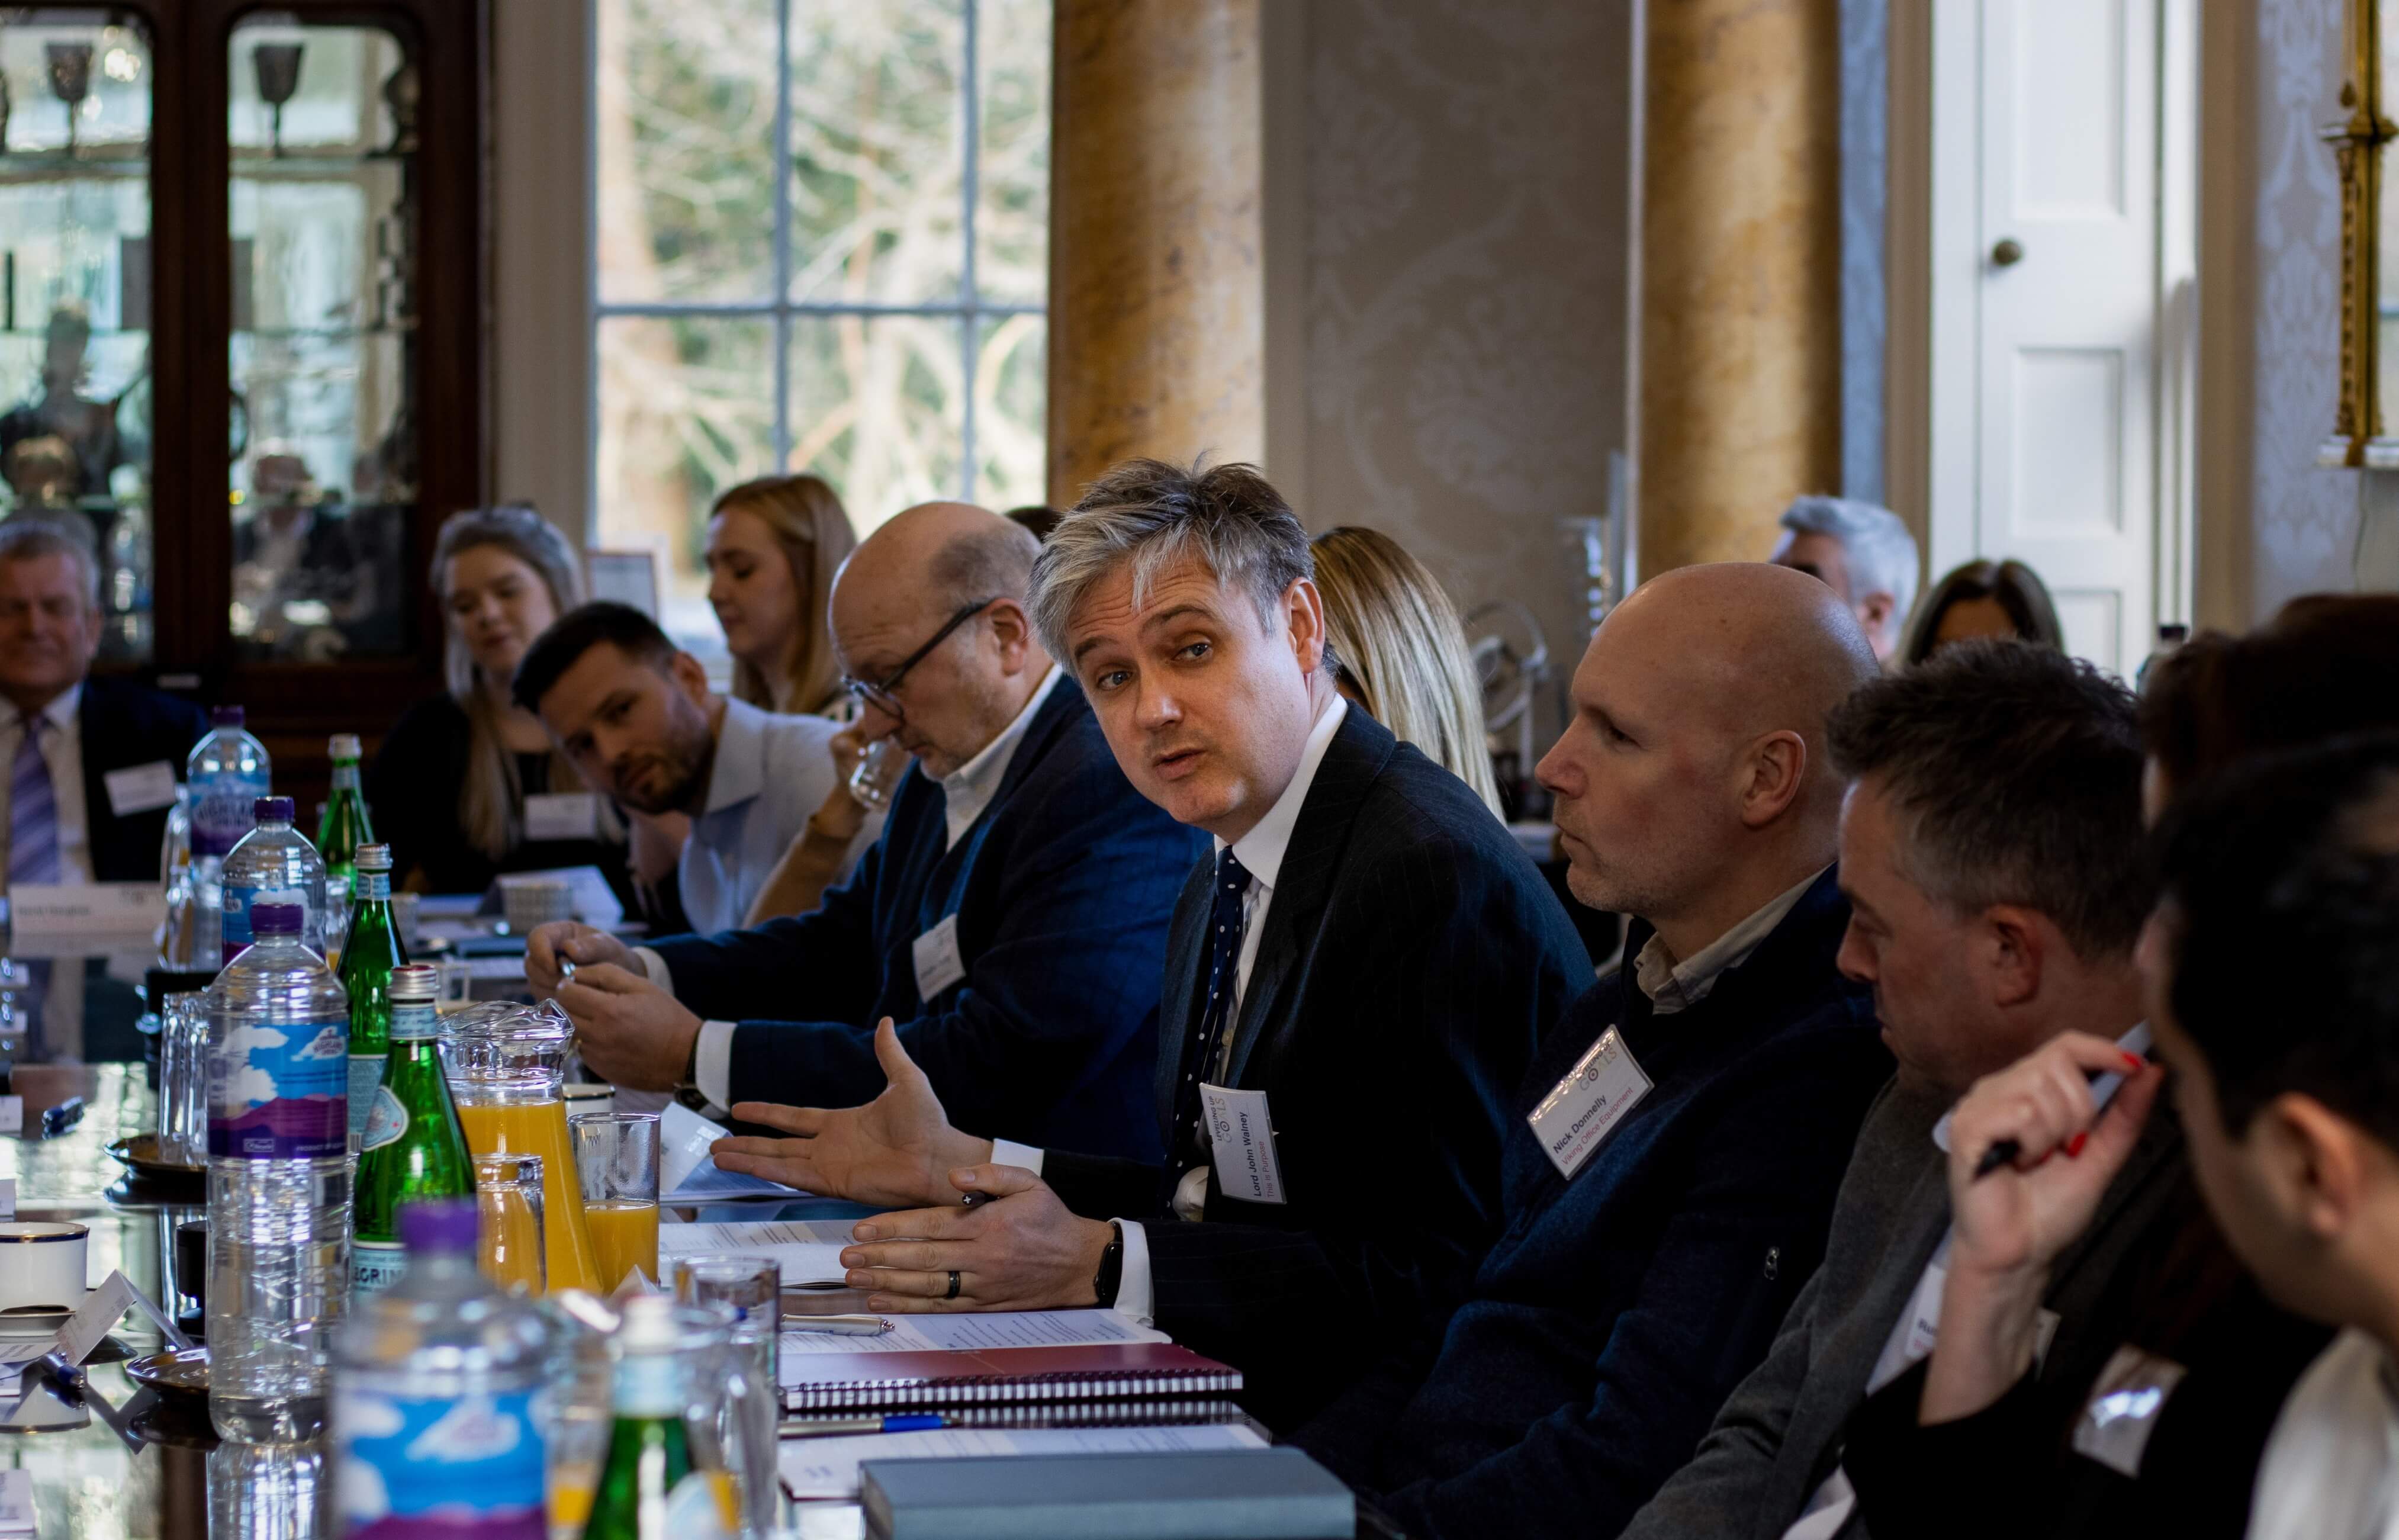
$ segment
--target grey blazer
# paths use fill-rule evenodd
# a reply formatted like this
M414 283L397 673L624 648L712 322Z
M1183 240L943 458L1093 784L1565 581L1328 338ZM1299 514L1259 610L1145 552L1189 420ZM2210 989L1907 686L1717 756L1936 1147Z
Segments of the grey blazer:
M1824 1261L1795 1302L1763 1363L1732 1392L1696 1454L1631 1521L1624 1540L1778 1540L1839 1459L1844 1427L1864 1398L1867 1379L1949 1224L1945 1159L1930 1137L1947 1101L1903 1088L1894 1080L1869 1111L1837 1201ZM2061 1319L2041 1368L2042 1379L2087 1384L2124 1337L2108 1286L2125 1254L2140 1246L2152 1223L2174 1216L2173 1196L2185 1178L2181 1131L2162 1098L2134 1154L2108 1190L2089 1233L2061 1261L2045 1303ZM1853 1514L1837 1540L1863 1540L1866 1526Z

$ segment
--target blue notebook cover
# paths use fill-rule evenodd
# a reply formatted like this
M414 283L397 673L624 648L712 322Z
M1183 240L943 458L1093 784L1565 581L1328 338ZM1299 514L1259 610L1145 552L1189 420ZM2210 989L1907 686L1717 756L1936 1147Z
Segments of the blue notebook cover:
M1352 1540L1356 1522L1354 1497L1338 1479L1295 1448L1239 1451L1079 1455L1027 1455L941 1459L872 1460L863 1464L861 1498L870 1534L879 1540Z

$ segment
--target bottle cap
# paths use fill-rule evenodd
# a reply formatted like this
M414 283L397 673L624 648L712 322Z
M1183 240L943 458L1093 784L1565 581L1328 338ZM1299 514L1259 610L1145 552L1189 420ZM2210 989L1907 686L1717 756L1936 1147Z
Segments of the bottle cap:
M239 727L245 723L245 709L238 705L222 705L211 708L211 721L213 725L219 727Z
M255 799L253 809L254 818L261 823L271 821L289 823L293 820L295 804L289 796L267 796Z
M432 1003L440 998L440 969L432 965L412 964L394 967L388 988L388 998L395 1005L402 1003Z
M478 1205L472 1199L450 1198L405 1202L399 1209L398 1227L402 1246L409 1254L440 1253L472 1255L477 1249L479 1229Z
M382 843L370 843L358 845L353 855L355 867L361 871L388 871L392 865L389 845Z
M686 1333L672 1298L663 1294L640 1294L625 1301L620 1311L621 1323L617 1337L617 1347L624 1352L638 1354L678 1351L684 1344Z
M361 757L362 751L359 737L353 734L337 734L332 736L329 741L329 757L336 762L346 760L355 761Z
M304 928L305 901L304 895L294 890L278 889L259 893L251 901L249 912L253 936L282 935L298 936Z

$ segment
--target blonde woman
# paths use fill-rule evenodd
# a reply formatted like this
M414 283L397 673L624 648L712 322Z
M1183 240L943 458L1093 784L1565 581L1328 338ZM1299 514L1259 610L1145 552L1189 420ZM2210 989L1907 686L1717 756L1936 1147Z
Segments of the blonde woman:
M830 591L837 570L855 546L855 536L840 499L826 482L812 475L761 478L737 486L720 495L712 508L705 559L710 579L708 593L735 661L732 695L750 704L779 713L844 716L847 701L833 655L828 620Z
M1480 688L1468 654L1461 619L1444 590L1422 563L1387 535L1361 527L1336 527L1313 539L1311 545L1340 691L1395 734L1463 779L1498 817L1503 817L1483 723Z
M606 799L590 793L534 716L510 703L508 688L518 663L536 637L584 596L572 552L562 535L528 506L515 505L460 512L445 521L439 534L429 574L445 614L445 691L411 708L382 744L365 785L376 829L393 847L394 885L423 892L481 892L500 871L585 865L600 866L630 911L637 908L627 874L627 831Z

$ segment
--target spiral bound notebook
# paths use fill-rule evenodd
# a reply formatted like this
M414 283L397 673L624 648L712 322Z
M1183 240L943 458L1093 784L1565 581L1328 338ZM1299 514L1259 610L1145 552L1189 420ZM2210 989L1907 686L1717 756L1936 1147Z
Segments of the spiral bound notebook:
M782 1366L784 1407L792 1413L912 1412L983 1406L1104 1402L1181 1397L1226 1397L1240 1390L1242 1383L1239 1371L1169 1343L1129 1342L1065 1346L1018 1346L923 1351L808 1354L797 1360L786 1354Z

